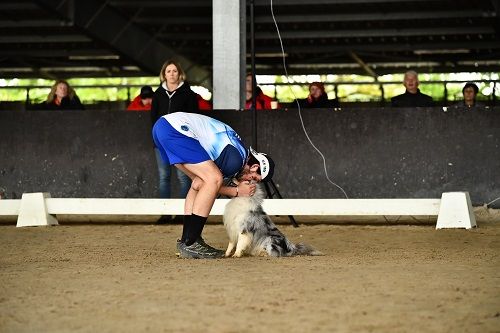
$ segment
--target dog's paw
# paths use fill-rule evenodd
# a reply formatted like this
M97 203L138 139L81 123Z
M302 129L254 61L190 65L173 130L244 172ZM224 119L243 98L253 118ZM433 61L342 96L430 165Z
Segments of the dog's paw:
M239 251L238 251L234 253L233 256L235 258L239 258L243 256L243 252Z
M225 252L225 257L230 257L233 253L235 250L235 242L231 242L231 240L228 244L227 248Z

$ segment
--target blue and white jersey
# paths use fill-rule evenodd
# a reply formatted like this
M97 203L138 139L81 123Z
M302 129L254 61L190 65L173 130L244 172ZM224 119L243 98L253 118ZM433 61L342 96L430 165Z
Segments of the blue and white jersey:
M243 167L247 159L248 151L245 147L240 137L230 126L216 119L203 115L193 113L175 112L162 117L167 121L174 130L183 136L191 138L197 141L208 155L216 164L223 173L225 177L232 176ZM168 139L163 142L170 142L164 145L171 163L183 163L181 162L195 163L204 160L192 145L181 138L176 139L174 135L168 135ZM160 134L157 141L163 141Z
M175 129L180 133L197 140L209 155L212 160L216 160L220 155L223 149L228 145L235 147L246 160L247 150L242 143L239 135L228 125L220 121L210 117L198 114L181 112L177 112L163 116L170 124Z

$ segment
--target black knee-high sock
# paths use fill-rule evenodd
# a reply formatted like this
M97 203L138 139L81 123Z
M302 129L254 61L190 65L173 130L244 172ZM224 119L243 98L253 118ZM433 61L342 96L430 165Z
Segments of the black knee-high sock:
M189 228L191 224L190 221L190 216L192 215L184 215L183 222L183 227L181 241L183 243L185 243L187 237L188 231Z
M189 218L185 219L184 229L186 230L185 233L185 238L184 243L188 246L192 244L200 237L205 224L207 220L207 217L200 216L193 213ZM184 230L183 231L183 237L184 235Z

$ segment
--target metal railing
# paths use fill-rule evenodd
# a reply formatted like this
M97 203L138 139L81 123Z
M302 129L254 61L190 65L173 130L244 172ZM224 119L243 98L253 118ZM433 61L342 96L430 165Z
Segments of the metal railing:
M373 97L369 102L382 102L386 101L386 90L383 86L394 85L402 85L401 81L359 81L355 82L345 81L339 81L335 82L323 81L324 87L332 87L336 98L342 101L349 96L340 96L339 91L339 87L344 86L350 86L369 85L378 86L380 95L369 95ZM110 100L95 100L92 102L100 102L121 101L128 102L135 96L131 95L131 90L138 90L145 84L96 84L94 85L71 85L75 90L82 89L112 89L117 90L122 89L126 89L127 100L122 99ZM443 96L432 96L435 100L439 100L445 102L449 101L449 93L448 84L464 84L469 81L463 80L433 80L431 81L420 81L421 86L435 84L439 84L443 85ZM20 85L18 86L1 86L0 90L25 90L25 97L24 102L28 105L32 103L30 92L36 89L50 89L50 86L44 85ZM500 80L474 80L473 82L477 84L489 84L493 83L492 93L484 99L493 102L490 104L495 105L498 98L497 94L500 86ZM309 84L308 82L296 82L292 83L266 83L258 84L261 86L274 87L274 91L278 101L280 101L278 94L277 87L290 85L293 86L299 86L307 91ZM23 102L23 100L16 100L19 102Z

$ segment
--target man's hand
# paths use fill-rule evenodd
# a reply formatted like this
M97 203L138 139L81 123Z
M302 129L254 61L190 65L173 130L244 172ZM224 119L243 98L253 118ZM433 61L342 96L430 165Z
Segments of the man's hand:
M256 188L256 184L249 181L242 181L237 184L238 188L238 196L247 196L245 197L252 196L255 192Z

